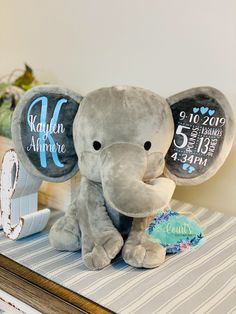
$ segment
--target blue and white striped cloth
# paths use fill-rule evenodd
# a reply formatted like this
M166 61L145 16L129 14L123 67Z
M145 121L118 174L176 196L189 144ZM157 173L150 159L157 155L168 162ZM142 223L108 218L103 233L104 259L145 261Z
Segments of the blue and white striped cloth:
M14 242L5 238L1 231L0 236L0 252L8 257L50 279L118 313L179 313L183 314L198 313L230 314L236 312L236 217L229 217L217 212L213 212L206 209L179 202L174 200L171 205L173 209L183 211L190 211L198 218L205 228L206 239L204 243L188 251L175 255L167 256L165 263L158 268L149 270L138 269L128 266L119 256L111 265L100 271L89 271L83 264L80 253L58 252L50 247L47 236L48 230L27 238Z

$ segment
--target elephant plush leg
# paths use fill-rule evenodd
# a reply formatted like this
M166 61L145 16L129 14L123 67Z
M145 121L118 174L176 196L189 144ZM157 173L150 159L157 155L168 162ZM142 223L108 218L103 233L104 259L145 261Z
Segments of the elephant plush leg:
M111 260L119 253L123 245L123 238L113 224L107 213L102 194L102 187L83 178L81 184L81 189L80 200L83 205L80 209L79 214L80 225L82 236L82 254L85 265L90 269L94 270L103 268L110 264Z
M90 235L87 234L87 232L84 232L82 238L82 252L83 260L87 268L91 269L92 270L96 270L101 269L109 265L111 261L111 259L115 257L117 253L117 251L112 248L106 246L106 243L102 244L97 244L96 241L92 240ZM114 246L116 246L116 243L114 243ZM120 248L119 246L119 250L120 252ZM111 240L112 242L112 237Z
M78 213L78 208L76 198L72 199L72 201L68 209L66 214L55 222L50 231L49 236L49 240L51 244L55 249L59 250L72 251L76 251L81 249L81 242L80 244L81 233L79 228ZM79 193L79 187L77 193Z
M147 234L144 232L154 217L153 217L141 218L134 218L131 231L122 251L122 255L125 262L132 266L137 267L150 268L154 268L158 266L164 262L165 258L166 252L165 248L158 243L151 242L148 238Z
M80 249L81 248L80 241L80 234L79 225L77 220L75 216L71 215L64 215L66 216L62 217L58 220L56 222L52 227L49 234L49 240L51 244L55 249L59 250L76 251Z
M90 269L94 270L101 269L110 264L111 260L119 253L123 245L123 239L119 232L116 230L106 212L106 207L100 207L95 210L97 218L89 225L86 226L86 224L81 225L82 237L82 254L85 265Z

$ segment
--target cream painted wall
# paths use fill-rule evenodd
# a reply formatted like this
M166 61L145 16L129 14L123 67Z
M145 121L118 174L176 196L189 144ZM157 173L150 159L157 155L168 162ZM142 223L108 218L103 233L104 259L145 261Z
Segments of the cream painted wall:
M116 84L129 84L149 88L165 97L191 87L202 85L211 85L223 91L236 111L236 0L180 0L176 1L164 0L66 0L42 0L38 1L26 0L0 0L0 73L4 74L21 65L25 60L36 69L41 79L50 81L79 91L83 94L100 87ZM177 188L175 195L177 198L236 215L236 141L232 151L224 166L217 175L206 183L197 187Z

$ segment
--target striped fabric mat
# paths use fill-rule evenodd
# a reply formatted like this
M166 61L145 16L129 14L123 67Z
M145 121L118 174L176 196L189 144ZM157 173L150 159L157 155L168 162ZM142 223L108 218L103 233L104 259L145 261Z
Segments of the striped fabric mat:
M27 238L14 242L5 238L1 231L0 236L0 252L8 257L50 279L118 313L195 313L212 313L217 314L236 313L236 267L235 262L236 258L236 217L228 217L220 213L178 202L173 200L172 208L182 211L191 211L201 222L205 228L206 240L203 244L189 251L175 255L167 256L166 261L161 267L149 270L137 269L128 266L119 256L111 265L100 271L89 271L83 264L80 253L58 252L50 247L46 231Z

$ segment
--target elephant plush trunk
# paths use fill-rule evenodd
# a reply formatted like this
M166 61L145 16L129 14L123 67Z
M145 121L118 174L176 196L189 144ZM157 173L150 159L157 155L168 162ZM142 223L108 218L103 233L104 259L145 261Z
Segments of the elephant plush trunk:
M101 177L104 195L105 199L109 206L121 213L127 216L134 217L145 217L156 214L158 209L162 209L167 206L171 198L175 188L175 183L169 179L161 177L153 180L147 184L142 181L147 167L147 154L142 146L126 143L117 143L104 148L101 152Z

